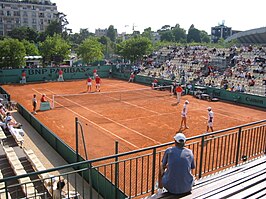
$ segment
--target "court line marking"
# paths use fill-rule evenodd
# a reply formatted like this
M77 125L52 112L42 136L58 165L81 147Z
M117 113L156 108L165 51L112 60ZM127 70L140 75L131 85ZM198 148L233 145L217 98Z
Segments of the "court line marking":
M132 143L117 135L108 130L92 121L83 116L76 112L72 110L71 109L64 106L58 102L55 103L57 103L61 106L75 114L79 116L85 120L86 120L90 123L107 132L121 140L138 149L140 148L138 147ZM38 93L41 94L42 94L41 92L37 91L38 90L32 88L32 90L33 90ZM51 98L47 97L47 98L52 100Z
M157 144L161 144L161 143L141 133L124 125L111 119L112 118L109 118L99 113L88 108L77 103L66 98L61 96L63 98L72 103L76 104L76 105L81 107L93 113L97 114L97 115L102 117L120 126L137 134L156 143ZM55 94L54 92L49 89L43 88L46 90L50 92Z
M150 115L151 116L148 116L144 117L146 116L140 117L130 118L122 120L119 121L122 121L124 122L125 120L125 122L139 119L145 119L155 117L157 117L157 115ZM176 114L176 112L170 112L168 113L163 113L158 115L159 116L169 115Z

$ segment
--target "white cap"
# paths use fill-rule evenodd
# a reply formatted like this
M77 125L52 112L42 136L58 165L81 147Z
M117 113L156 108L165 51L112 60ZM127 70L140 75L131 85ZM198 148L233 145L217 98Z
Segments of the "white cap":
M210 110L213 108L209 107L206 109Z
M187 100L184 102L187 104L189 104L189 101Z
M182 133L177 133L174 137L175 141L179 143L183 141L184 142L186 142L186 138L184 134Z

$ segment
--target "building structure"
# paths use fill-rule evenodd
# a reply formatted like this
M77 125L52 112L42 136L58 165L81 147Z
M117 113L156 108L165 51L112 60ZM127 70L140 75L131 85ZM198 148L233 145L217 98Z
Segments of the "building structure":
M217 26L213 27L211 27L211 40L213 43L217 43L221 38L226 39L232 35L232 29L233 28L225 26L223 23Z
M0 36L6 36L11 31L15 28L24 27L29 27L39 32L43 32L50 23L58 18L58 13L56 4L51 2L50 0L0 0Z

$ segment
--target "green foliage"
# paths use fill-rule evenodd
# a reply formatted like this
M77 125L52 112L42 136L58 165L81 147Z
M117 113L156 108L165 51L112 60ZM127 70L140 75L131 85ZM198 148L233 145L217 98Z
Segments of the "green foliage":
M86 63L90 63L92 62L101 60L103 57L103 45L94 38L90 37L90 38L85 39L79 47L78 46L77 52L78 56L83 59L84 62Z
M141 34L142 36L147 38L151 40L152 38L152 32L151 27L144 29L143 33Z
M45 41L40 43L40 53L46 63L55 62L55 64L59 64L61 62L65 59L67 59L70 52L70 45L59 35L55 34L54 36L48 36Z
M38 34L34 29L27 27L19 27L14 29L9 32L8 31L8 36L14 39L18 39L19 41L26 40L28 41L37 43L38 38Z
M188 43L195 42L201 42L200 31L194 27L194 25L192 24L189 29L188 31L187 40Z
M171 30L167 30L162 32L160 32L161 40L162 41L166 41L171 42L175 41L175 39L172 31Z
M24 65L25 65L25 61L24 57L26 56L26 51L24 46L22 42L21 42L17 39L8 38L0 41L0 68L9 67L18 68Z
M26 52L26 56L32 56L39 55L39 51L35 44L31 43L30 42L26 40L22 40L22 42L25 48Z
M103 51L106 58L109 58L110 54L114 53L115 47L116 47L115 43L111 41L109 37L103 36L99 38L98 37L98 41L103 45Z
M181 28L179 24L175 24L177 25L171 29L173 30L171 30L174 37L174 41L176 42L185 43L186 41L187 36L186 35L186 30L182 28Z
M61 25L60 21L52 21L47 27L45 32L47 36L53 36L55 34L62 34L63 27Z
M200 31L201 42L206 43L210 43L211 39L210 41L210 37L206 31Z
M107 31L107 37L109 37L112 42L115 42L116 38L116 30L115 30L113 25L110 25Z
M117 53L125 58L130 60L133 62L138 60L144 56L142 55L145 55L151 53L153 49L152 47L152 43L148 38L140 36L136 36L138 37L134 37L120 43L117 47Z

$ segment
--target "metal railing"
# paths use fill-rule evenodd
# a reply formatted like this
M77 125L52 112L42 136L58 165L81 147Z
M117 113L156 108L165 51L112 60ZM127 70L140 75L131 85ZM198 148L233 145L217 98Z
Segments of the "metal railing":
M19 176L8 177L0 180L0 184L4 183L1 189L8 193L14 194L19 188L21 191L21 184L17 183L19 178L28 177L32 178L40 176L44 173L52 174L59 171L58 178L64 178L67 183L66 193L72 190L79 195L78 198L141 198L155 193L155 185L158 180L158 172L160 167L162 156L167 147L173 146L174 142L170 142L164 144L150 147L91 160L70 164L63 166L42 171L27 174ZM197 179L202 177L249 161L253 159L258 158L266 154L266 120L263 120L210 133L192 137L187 139L186 147L193 151L196 164L196 168L192 171ZM36 191L36 197L46 198L50 198L53 193L48 191L47 182L54 180L54 175L45 179L38 178L33 181L33 185L37 181L43 182L41 187L35 187ZM90 182L87 189L85 181L77 180L80 176ZM93 196L93 188L96 192ZM116 148L118 153L118 143ZM25 192L25 197L28 197ZM38 194L43 196L37 196Z

